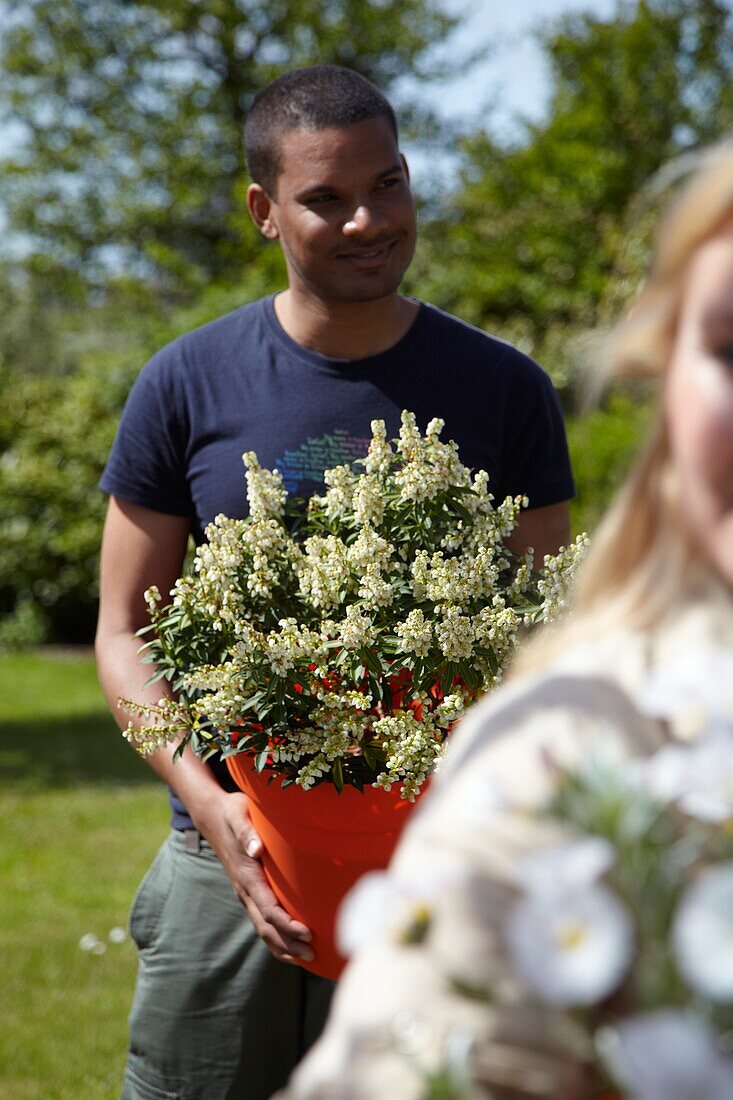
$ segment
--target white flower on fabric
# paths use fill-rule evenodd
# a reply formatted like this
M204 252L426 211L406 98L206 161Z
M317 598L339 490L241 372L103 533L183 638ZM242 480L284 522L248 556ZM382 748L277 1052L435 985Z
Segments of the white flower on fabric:
M612 1028L603 1028L597 1038L598 1049L607 1066L630 1100L733 1100L733 1062L722 1055L716 1044L714 1035L700 1020L681 1010L663 1009L631 1017Z
M715 722L699 740L689 747L676 745L665 747L641 765L640 770L646 788L653 797L665 802L676 802L684 813L704 821L720 823L733 819L733 726Z
M336 936L339 952L348 957L368 944L385 939L398 939L410 925L429 916L435 899L449 882L450 876L444 872L427 874L413 881L399 879L393 874L382 871L367 872L346 896L337 916Z
M733 654L720 646L685 651L683 656L654 668L642 690L636 704L642 712L656 718L673 719L702 723L714 717L724 718L733 723Z
M569 892L583 890L596 884L615 863L615 851L610 841L600 837L585 837L579 840L534 852L520 862L517 872L519 882L525 891L532 894L548 893L565 895Z
M722 863L702 871L684 895L674 919L672 939L679 969L692 988L714 1001L733 1002L733 862Z
M630 964L633 945L633 923L624 906L606 886L597 885L566 894L541 891L526 895L511 908L505 927L505 935L513 965L519 978L542 999L553 1004L568 1006L593 1005L617 988Z
M479 770L468 770L464 776L457 791L458 796L453 799L451 810L451 821L454 828L463 827L472 831L490 826L497 814L506 812L514 808L512 800L505 788L495 777ZM414 829L420 829L420 819L415 822Z

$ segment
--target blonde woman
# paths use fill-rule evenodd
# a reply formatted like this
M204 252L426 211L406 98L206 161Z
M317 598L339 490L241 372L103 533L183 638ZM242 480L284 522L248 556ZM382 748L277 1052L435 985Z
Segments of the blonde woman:
M703 655L733 651L733 146L727 144L709 153L664 221L649 282L610 345L613 365L618 374L652 374L661 380L660 420L644 453L596 537L578 582L573 619L559 632L530 647L511 684L476 708L457 734L444 767L396 855L389 875L393 890L432 889L432 920L427 935L402 944L387 930L369 942L368 927L341 984L325 1035L291 1080L288 1100L405 1100L445 1094L428 1091L423 1070L447 1060L459 1061L462 1041L472 1041L473 1095L501 1100L586 1097L581 1051L575 1053L547 1015L521 1002L499 1011L465 995L477 983L502 981L501 927L514 895L518 860L552 842L551 828L522 811L542 805L552 794L556 773L547 760L571 767L601 746L631 756L646 756L680 734L674 724L646 717L638 704L652 671ZM378 904L373 924L384 923Z

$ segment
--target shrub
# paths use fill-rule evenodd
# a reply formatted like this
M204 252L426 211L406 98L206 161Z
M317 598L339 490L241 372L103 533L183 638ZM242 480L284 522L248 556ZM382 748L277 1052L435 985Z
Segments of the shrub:
M654 404L646 397L635 398L631 395L616 393L610 397L604 407L595 409L587 415L568 418L568 439L577 492L571 511L574 532L592 531L607 508L642 446L652 419Z
M53 371L35 376L0 366L0 385L6 398L0 410L0 645L17 646L26 636L29 641L90 642L93 636L97 614L99 546L107 499L96 487L113 441L123 404L136 375L153 352L180 334L267 292L274 274L265 267L253 273L246 284L237 288L212 288L194 307L137 332L133 317L121 318L117 330L109 336L115 350L100 350L101 337L79 357L75 371L65 376ZM121 334L125 323L130 327L126 347ZM89 322L90 335L101 318Z

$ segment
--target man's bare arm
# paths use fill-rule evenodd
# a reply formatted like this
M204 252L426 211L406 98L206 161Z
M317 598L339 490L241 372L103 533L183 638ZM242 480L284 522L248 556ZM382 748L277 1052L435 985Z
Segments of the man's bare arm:
M518 525L506 541L506 545L515 552L521 554L530 546L535 550L534 560L535 568L541 568L544 555L557 553L561 546L567 546L570 540L570 518L568 501L529 510L524 510L520 513Z
M131 717L117 705L120 696L154 703L169 689L164 682L144 687L152 668L140 662L138 651L141 643L134 633L149 622L143 592L155 584L165 596L181 572L191 524L187 518L167 515L111 498L105 524L100 569L100 613L96 642L99 677L110 707L121 728L126 727ZM174 763L172 746L146 757L157 774L174 790L186 806L196 826L216 850L240 900L245 905L259 935L276 957L289 962L294 955L312 959L312 949L306 944L311 935L302 923L293 920L278 904L265 879L259 861L262 845L249 820L245 794L224 792L206 765L189 749Z

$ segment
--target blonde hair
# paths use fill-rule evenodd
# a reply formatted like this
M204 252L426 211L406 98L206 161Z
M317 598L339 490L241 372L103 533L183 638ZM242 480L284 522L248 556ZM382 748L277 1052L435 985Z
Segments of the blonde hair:
M652 627L714 577L684 521L670 456L669 438L660 399L656 426L627 480L593 536L590 550L577 578L571 618L562 629L538 639L518 662L518 671L543 662L573 641L625 624L644 630ZM712 236L733 213L733 141L728 140L700 155L696 170L672 204L660 225L653 264L647 282L632 308L609 338L606 354L610 373L618 377L652 376L663 380L671 356L690 263L699 246Z

